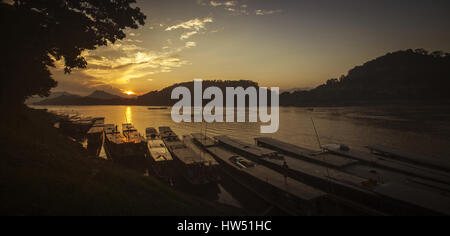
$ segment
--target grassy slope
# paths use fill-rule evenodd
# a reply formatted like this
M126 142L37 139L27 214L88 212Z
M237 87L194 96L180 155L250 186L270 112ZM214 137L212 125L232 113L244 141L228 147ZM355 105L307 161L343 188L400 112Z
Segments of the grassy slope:
M54 117L46 112L29 109L25 109L10 118L4 116L0 129L0 215L218 215L229 214L228 209L176 192L152 178L144 177L138 173L106 161L87 158L82 148L67 137L61 135L51 124Z

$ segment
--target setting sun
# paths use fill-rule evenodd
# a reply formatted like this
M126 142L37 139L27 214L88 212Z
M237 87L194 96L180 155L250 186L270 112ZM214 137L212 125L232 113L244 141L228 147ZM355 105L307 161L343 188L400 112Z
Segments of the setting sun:
M126 91L123 93L130 96L132 95L134 95L136 94L132 91L128 91L130 90Z

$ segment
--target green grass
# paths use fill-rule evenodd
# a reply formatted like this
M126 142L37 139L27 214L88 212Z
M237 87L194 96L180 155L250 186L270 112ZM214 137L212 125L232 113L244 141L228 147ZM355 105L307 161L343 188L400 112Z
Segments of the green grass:
M60 133L52 125L55 117L47 112L25 108L17 112L4 115L0 127L0 215L183 215L226 215L235 214L234 210L178 192L150 177L145 177L134 171L104 160L89 158L81 146Z

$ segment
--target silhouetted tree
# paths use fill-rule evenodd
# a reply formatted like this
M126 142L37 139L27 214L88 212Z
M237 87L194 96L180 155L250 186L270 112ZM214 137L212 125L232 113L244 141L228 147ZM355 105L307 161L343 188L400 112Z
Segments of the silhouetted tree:
M0 75L2 80L1 97L1 104L10 106L23 103L25 99L33 95L48 96L50 89L57 85L56 81L52 79L49 67L55 67L55 61L62 60L65 67L65 73L70 73L73 68L85 68L87 63L81 52L85 50L93 50L100 46L104 46L125 38L125 28L131 28L135 29L144 24L145 16L138 7L132 7L136 0L0 0L1 38L1 64Z

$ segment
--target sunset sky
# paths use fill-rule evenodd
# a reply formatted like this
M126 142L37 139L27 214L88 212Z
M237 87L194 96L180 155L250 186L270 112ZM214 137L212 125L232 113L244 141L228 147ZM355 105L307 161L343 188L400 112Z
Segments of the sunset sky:
M54 91L63 91L85 95L97 89L115 93L133 92L140 94L166 87L174 83L193 80L194 78L232 80L255 80L263 86L275 86L284 89L315 87L329 79L338 77L354 67L388 52L411 48L424 48L431 51L436 50L450 51L450 0L396 0L238 0L232 1L214 0L138 0L138 5L147 16L146 25L137 30L128 31L128 38L115 44L84 53L90 66L85 70L77 70L70 75L65 75L60 68L52 71L59 85Z

